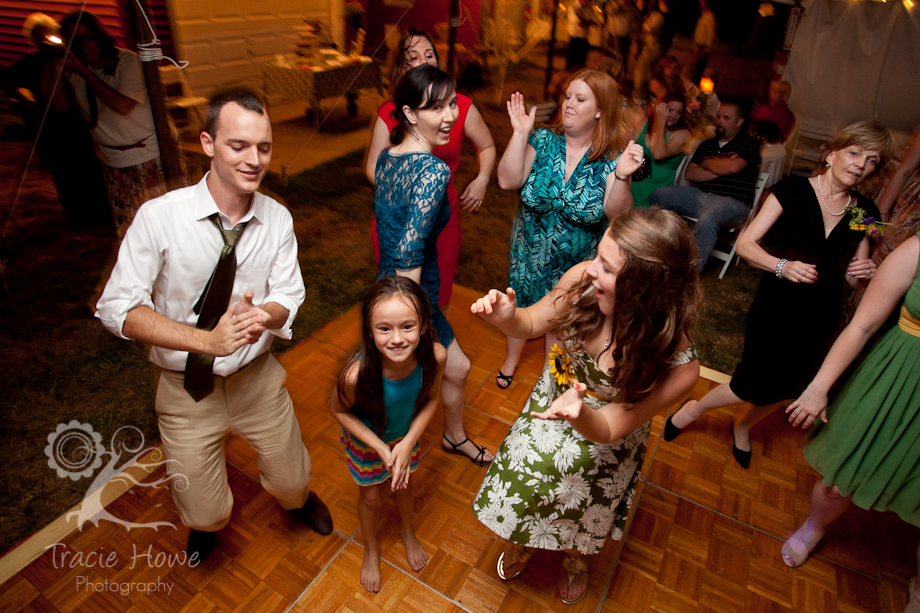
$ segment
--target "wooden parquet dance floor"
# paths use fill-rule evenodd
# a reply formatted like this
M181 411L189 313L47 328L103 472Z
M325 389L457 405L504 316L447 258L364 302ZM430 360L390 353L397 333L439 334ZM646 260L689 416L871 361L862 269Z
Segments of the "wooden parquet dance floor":
M582 603L568 608L554 595L561 557L555 553L538 553L521 576L506 584L495 573L501 542L474 518L469 508L486 470L440 450L441 413L420 442L425 455L414 478L417 533L430 558L420 574L410 571L397 532L396 508L391 499L384 503L381 522L383 588L377 595L366 592L358 583L363 547L356 510L358 489L347 472L337 424L327 411L327 398L341 365L359 340L358 312L354 309L283 358L300 425L313 462L314 488L331 509L336 531L326 538L316 535L282 510L260 485L255 455L243 441L231 435L226 450L235 502L232 520L219 536L219 548L199 567L154 562L184 551L188 530L181 526L168 489L133 487L106 508L114 516L135 521L169 521L177 528L127 530L106 520L74 532L0 586L0 611L206 612L210 611L321 612L417 611L422 612L688 612L783 611L902 612L918 536L895 516L851 509L837 522L805 566L793 571L780 561L781 542L805 518L815 474L802 459L803 433L790 429L778 413L754 430L752 468L743 471L730 456L732 411L713 412L696 423L671 444L658 440L664 417L655 418L640 495L625 540L608 542L603 552L590 560L589 593ZM457 286L450 319L473 366L467 389L466 431L495 450L526 400L543 366L542 343L530 342L510 390L498 390L493 381L504 354L503 337L467 311L476 294ZM116 565L90 564L90 552L115 553ZM702 378L693 393L698 398L716 383ZM123 594L105 585L134 583ZM82 552L83 563L69 565Z

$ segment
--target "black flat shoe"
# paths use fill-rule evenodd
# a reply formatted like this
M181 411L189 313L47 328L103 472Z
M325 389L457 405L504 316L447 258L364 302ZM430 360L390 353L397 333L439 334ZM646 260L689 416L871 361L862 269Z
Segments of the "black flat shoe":
M217 537L216 532L206 532L192 529L189 536L187 544L187 551L190 563L194 561L199 563L207 558L215 546L217 541Z
M321 535L329 535L333 530L333 525L330 513L328 507L321 501L316 493L311 491L307 501L299 511L301 519L306 526Z
M749 469L749 465L751 460L752 454L752 450L744 451L739 449L733 441L733 445L732 454L734 458L742 468L746 470Z
M682 429L675 426L672 420L673 414L666 421L662 434L665 442L672 442L682 431ZM681 404L675 412L675 414L684 408L684 407L688 402L696 400L695 398L686 398Z
M670 442L674 440L683 430L674 425L670 416L666 421L663 431L663 438L666 442Z

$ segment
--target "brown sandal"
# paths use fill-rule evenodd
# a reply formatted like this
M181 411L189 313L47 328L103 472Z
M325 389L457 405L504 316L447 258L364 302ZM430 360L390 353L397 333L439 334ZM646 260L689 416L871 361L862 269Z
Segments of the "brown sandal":
M577 557L566 554L562 564L563 568L567 574L568 582L567 586L570 588L575 577L583 572L587 574L588 570L587 561L583 555ZM582 601L588 593L587 584L585 590L579 597L572 599L565 599L560 592L559 596L562 602L567 605L573 605Z
M507 581L514 579L525 569L527 563L531 557L533 553L528 553L524 547L520 545L514 544L512 550L505 561L505 556L506 552L503 551L498 560L496 568L497 573L500 579ZM520 562L523 566L514 573L509 575L504 574L503 565L506 561L509 567Z

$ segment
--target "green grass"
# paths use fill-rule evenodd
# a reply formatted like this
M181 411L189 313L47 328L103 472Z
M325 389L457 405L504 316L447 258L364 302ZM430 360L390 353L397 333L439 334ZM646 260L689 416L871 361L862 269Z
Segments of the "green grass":
M153 405L152 374L142 345L113 337L93 317L89 302L114 245L114 238L102 232L73 233L65 229L51 178L36 164L28 173L16 211L10 210L28 151L28 143L5 141L0 149L0 164L9 171L0 180L0 222L11 220L0 248L0 260L7 260L5 279L10 296L0 306L6 324L0 331L0 408L2 412L0 456L0 553L5 552L80 502L91 479L73 481L58 478L43 451L56 425L74 420L92 424L106 445L119 426L134 425L140 429L148 445L158 442ZM289 350L356 303L376 273L369 235L374 197L363 173L360 151L291 177L286 187L277 176L266 177L262 190L288 205L294 217L307 296L294 322L294 340L273 343L276 354ZM706 300L695 338L703 363L730 374L741 353L745 315L759 275L744 264L732 268L724 280L718 280L714 262L703 275ZM463 213L463 245L456 282L479 291L507 287L509 225L518 201L516 193L500 190L493 176L482 210L474 214ZM494 92L486 92L475 101L502 152L511 132L504 108L493 108ZM543 69L526 63L518 66L509 82L518 84L528 100L538 99ZM478 170L474 157L467 151L458 170L457 186L460 193ZM201 168L201 159L191 158L189 166Z

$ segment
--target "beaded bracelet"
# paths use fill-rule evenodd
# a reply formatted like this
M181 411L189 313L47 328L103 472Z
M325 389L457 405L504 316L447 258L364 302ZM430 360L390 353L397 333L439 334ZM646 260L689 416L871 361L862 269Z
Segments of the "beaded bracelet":
M782 273L785 265L788 261L787 259L780 259L776 265L775 272L776 277L780 278L784 278Z

